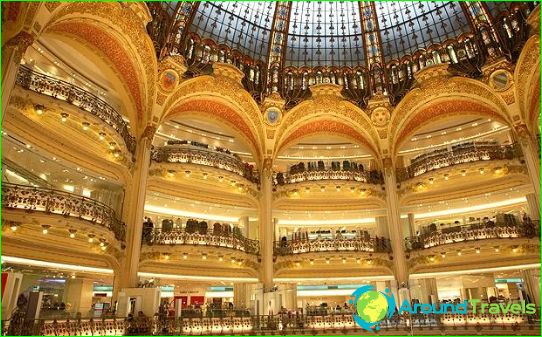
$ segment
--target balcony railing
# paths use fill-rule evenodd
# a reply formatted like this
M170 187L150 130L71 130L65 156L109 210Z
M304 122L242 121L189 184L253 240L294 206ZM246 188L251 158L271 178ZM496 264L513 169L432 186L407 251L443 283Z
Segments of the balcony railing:
M461 242L475 241L493 239L533 238L540 236L540 222L524 222L522 225L514 226L478 225L457 226L405 239L405 245L407 250L418 250Z
M107 229L114 233L116 239L120 241L125 241L125 235L126 231L125 224L120 221L112 208L100 202L84 197L66 192L52 189L42 188L13 184L4 182L2 185L2 209L19 209L29 212L41 212L49 214L55 214L87 221Z
M188 233L177 228L175 228L169 231L162 231L161 229L157 229L144 237L144 241L149 245L183 245L204 246L221 247L233 249L256 255L259 253L259 241L248 239L244 237L236 235L217 235L209 233L204 234L198 233Z
M136 142L135 138L130 134L127 123L125 122L120 113L107 103L100 98L91 93L65 81L54 78L32 70L24 66L20 66L15 83L26 89L61 100L65 101L93 115L114 129L121 137L130 153L135 154Z
M283 334L294 335L316 333L334 335L347 332L359 334L360 328L354 321L352 313L310 316L299 314L256 315L247 317L229 317L212 318L206 317L188 318L165 317L156 313L153 317L109 318L90 318L55 320L2 320L2 335L84 336L99 335L202 335L276 335ZM536 314L498 314L480 313L464 315L458 314L421 314L402 316L395 314L390 318L384 318L379 327L387 334L416 334L421 335L428 330L442 333L448 331L452 334L457 334L457 331L470 333L474 330L481 333L509 335L524 332L537 335L540 328L540 308L536 308Z
M244 162L238 157L232 154L186 144L182 145L166 146L152 150L151 159L159 163L188 163L213 167L231 172L241 176L252 182L258 182L258 177L250 165Z
M385 238L357 238L345 239L326 239L304 240L279 241L275 242L275 255L290 255L315 252L382 252L386 253L391 252L391 245L389 239Z
M379 171L362 171L326 170L324 171L307 171L290 174L286 173L278 173L276 179L278 185L293 184L301 182L331 180L337 180L352 181L373 184L382 184L382 177Z
M447 167L471 162L497 160L509 160L521 157L522 153L519 144L501 145L491 142L470 142L452 146L452 149L444 149L438 150L416 157L408 167L397 169L397 181L402 182L432 171Z

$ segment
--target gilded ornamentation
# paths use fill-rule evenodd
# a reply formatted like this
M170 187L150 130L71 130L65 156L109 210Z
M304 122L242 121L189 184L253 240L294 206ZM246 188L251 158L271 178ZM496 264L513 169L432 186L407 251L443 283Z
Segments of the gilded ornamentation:
M152 140L157 130L156 125L150 124L146 126L141 136L141 139L146 138L150 140Z
M238 84L224 76L217 77L209 76L201 76L194 79L182 82L178 88L166 102L163 110L165 113L162 118L167 118L167 116L172 114L173 105L184 97L202 97L200 99L212 97L221 97L231 105L239 107L234 109L240 113L234 112L242 122L242 125L247 127L253 134L249 139L259 139L263 144L264 134L262 119L262 115L256 103L250 94ZM231 121L235 126L237 122ZM254 143L257 150L258 148L255 141ZM252 124L250 128L247 123ZM202 111L200 108L195 111ZM224 106L223 104L218 104Z
M497 107L497 110L493 112L493 115L498 114L501 119L507 119L505 114L507 107L500 97L493 93L490 88L477 81L461 77L454 77L450 78L437 78L431 86L425 86L421 88L416 88L410 91L401 101L396 107L392 113L392 118L389 124L390 126L389 134L394 144L398 144L397 137L399 130L409 116L413 114L417 114L421 107L440 97L448 97L451 99L452 96L464 98L465 97L475 97L484 99ZM455 104L451 100L450 104Z
M39 23L40 22L35 21L37 22L34 22L34 26L33 27L36 32L41 32L42 27L41 26Z
M499 119L503 118L486 106L472 101L449 100L438 104L429 105L428 107L420 109L402 128L401 132L394 143L397 148L406 138L416 130L428 123L432 119L438 117L449 116L455 114L463 114L471 112L472 113L484 115Z
M52 23L58 22L65 17L72 16L75 14L86 16L97 16L114 23L114 26L119 28L135 47L134 49L139 54L139 58L140 69L145 72L146 81L142 81L142 85L146 85L147 101L147 110L152 112L152 108L155 94L155 86L157 75L157 63L153 45L146 31L145 27L146 23L130 8L114 2L109 3L89 2L75 2L67 5L56 11L50 21Z
M390 118L390 114L389 110L383 107L379 107L375 109L374 109L371 114L371 120L375 126L380 126L378 127L384 126L388 123Z
M26 50L34 41L34 36L29 33L25 31L22 31L5 43L4 48L8 49L9 48L13 48L15 51L14 57L14 61L16 64L20 63L22 57Z
M58 8L61 4L60 2L45 2L44 4L48 11L52 13L52 12Z
M17 19L21 11L22 2L3 2L2 5L2 24L4 24L8 22L16 22Z
M120 43L101 29L91 24L84 22L79 22L75 23L72 22L68 23L59 23L49 28L50 31L67 34L75 35L88 42L98 50L101 50L107 58L111 60L115 67L116 72L125 80L136 106L138 114L138 119L141 120L143 112L141 92L139 86L139 80L133 64L130 57Z
M25 15L26 17L26 19L24 25L28 30L30 28L32 23L35 18L37 11L41 4L38 2L34 2L36 3L32 3L28 4L28 9Z
M349 118L348 124L351 124L355 130L359 130L367 133L367 137L365 137L363 143L367 145L374 153L378 153L374 144L379 137L369 118L365 112L349 102L334 94L322 94L320 93L301 103L287 112L282 123L283 127L279 128L276 139L281 140L287 132L313 117L317 117L323 115L327 115L343 117ZM358 136L362 133L356 132ZM324 92L330 91L320 90ZM285 142L280 143L285 144Z
M283 148L294 141L308 135L318 133L331 133L344 135L355 140L373 150L372 146L368 142L364 136L353 128L339 121L327 120L318 120L303 125L290 134L282 143L281 148Z
M273 161L271 157L266 157L263 162L263 169L262 171L264 175L266 178L270 178L273 172Z
M169 115L173 116L174 115L186 113L201 112L212 115L229 124L234 128L240 131L243 136L247 138L254 149L258 149L256 140L249 127L240 115L239 113L225 105L213 101L197 99L199 100L192 100L175 107Z
M180 75L173 69L165 69L159 76L159 85L161 90L168 93L173 91L178 84L180 80Z
M166 57L158 63L158 73L160 74L169 69L173 69L175 71L180 75L182 75L186 72L187 68L186 61L183 55L175 55L173 56L168 56Z
M163 105L168 96L162 93L158 92L157 95L157 104L161 106Z
M269 128L266 129L267 139L273 139L275 135L276 130Z
M522 118L526 122L532 123L538 120L540 97L540 74L539 70L540 66L540 39L539 35L534 35L528 39L517 62L514 77L516 95Z

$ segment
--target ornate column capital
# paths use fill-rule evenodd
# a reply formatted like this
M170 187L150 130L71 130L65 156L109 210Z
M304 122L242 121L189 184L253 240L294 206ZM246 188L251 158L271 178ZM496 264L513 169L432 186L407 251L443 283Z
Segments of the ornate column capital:
M15 50L14 58L14 62L18 64L21 60L23 55L26 50L34 41L34 37L32 34L25 31L21 31L16 35L9 40L4 44L4 48L11 48Z
M520 143L525 144L529 143L531 140L531 136L526 124L522 123L514 126L515 136L516 134L517 139Z
M264 177L265 178L269 179L272 175L273 171L272 166L273 168L273 161L271 157L266 157L263 162L262 169L262 173Z
M146 138L146 139L151 140L153 139L155 132L156 134L157 129L156 125L152 124L150 124L146 126L140 138L142 140Z

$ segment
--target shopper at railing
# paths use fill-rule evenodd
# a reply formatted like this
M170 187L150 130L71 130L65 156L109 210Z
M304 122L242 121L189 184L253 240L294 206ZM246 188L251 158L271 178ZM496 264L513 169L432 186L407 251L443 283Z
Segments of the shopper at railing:
M383 179L381 172L376 170L365 171L363 164L350 161L343 161L342 166L340 161L332 161L327 167L322 160L318 162L301 162L290 167L287 173L280 172L276 174L274 182L276 184L281 185L306 181L331 180L344 180L355 181L374 184L381 184Z
M510 160L521 156L521 151L516 144L500 145L496 142L492 141L478 141L476 142L468 142L454 145L450 148L446 148L435 150L431 152L422 154L412 159L410 165L404 168L398 168L397 173L398 181L403 181L440 168L471 162L490 160Z
M190 163L208 166L215 167L235 173L254 183L259 183L259 178L254 166L241 160L238 155L225 148L211 146L200 142L184 140L169 140L166 146L159 147L151 151L151 159L157 162L182 163Z
M310 234L305 231L292 233L291 241L284 237L279 241L275 243L275 253L278 255L284 255L314 252L337 251L351 251L374 252L391 252L391 245L388 238L376 237L372 238L367 231L355 231L352 233L343 232L345 233L338 232L332 235L331 231L317 231Z
M406 246L407 250L417 250L447 244L458 242L476 240L489 239L512 238L525 237L529 238L538 237L540 232L540 227L528 217L525 216L521 222L513 221L510 218L504 217L504 221L495 222L486 217L479 222L461 226L457 220L454 226L437 228L437 225L434 223L421 229L421 234L419 230L416 237L406 238Z
M188 219L184 228L180 227L150 229L150 224L153 220L147 219L145 224L142 241L149 245L159 244L157 245L194 244L201 244L220 247L225 247L242 250L248 253L257 254L259 250L259 246L258 241L245 238L238 226L232 226L229 224L221 224L217 222L212 225L212 230L208 228L208 224L205 220ZM169 219L164 219L161 223L172 221Z

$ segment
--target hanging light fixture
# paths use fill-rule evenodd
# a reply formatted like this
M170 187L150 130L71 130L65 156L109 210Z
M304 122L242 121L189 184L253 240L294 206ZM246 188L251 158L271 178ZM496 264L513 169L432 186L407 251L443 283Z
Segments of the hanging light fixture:
M43 105L39 104L38 104L34 106L36 114L41 116L44 112L44 108L45 109Z
M70 229L68 230L69 232L69 237L71 238L75 238L76 236L76 234L77 230L75 229Z

